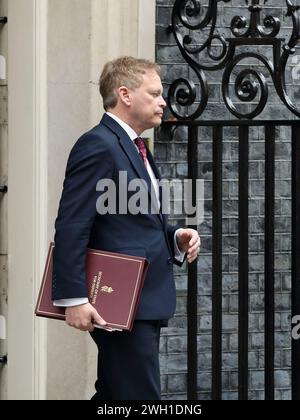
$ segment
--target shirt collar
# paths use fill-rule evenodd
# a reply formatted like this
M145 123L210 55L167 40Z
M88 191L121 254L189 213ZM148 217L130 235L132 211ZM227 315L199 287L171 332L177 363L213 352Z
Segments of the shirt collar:
M138 136L134 130L126 123L118 117L115 115L109 112L106 112L106 114L117 122L126 132L132 141L134 141Z

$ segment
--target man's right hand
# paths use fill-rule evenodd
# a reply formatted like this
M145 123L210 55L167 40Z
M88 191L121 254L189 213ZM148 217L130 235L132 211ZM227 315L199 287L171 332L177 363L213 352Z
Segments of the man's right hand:
M89 303L84 304L65 308L67 309L65 311L66 318L66 322L68 325L83 331L90 331L90 332L94 330L94 323L105 329L106 323L100 316L94 307Z

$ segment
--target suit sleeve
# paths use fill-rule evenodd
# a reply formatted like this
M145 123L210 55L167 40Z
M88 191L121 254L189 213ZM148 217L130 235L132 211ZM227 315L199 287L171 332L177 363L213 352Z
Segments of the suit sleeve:
M167 231L169 243L171 247L172 251L174 264L175 264L181 267L183 264L185 260L181 261L176 260L175 256L174 237L176 230L177 230L181 227L179 226L173 226L168 224L167 227Z
M88 133L80 138L72 150L68 160L62 195L55 225L55 246L53 258L53 279L52 296L53 300L72 298L87 297L85 270L86 250L88 245L91 231L97 213L95 205L100 193L96 191L96 186L99 180L105 178L111 179L113 174L113 160L106 143L94 134Z

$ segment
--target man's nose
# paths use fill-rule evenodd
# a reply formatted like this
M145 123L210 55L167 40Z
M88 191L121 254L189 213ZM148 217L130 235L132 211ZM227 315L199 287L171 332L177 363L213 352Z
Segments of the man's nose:
M165 108L167 104L166 103L166 102L162 96L161 95L161 99L160 106L164 108Z

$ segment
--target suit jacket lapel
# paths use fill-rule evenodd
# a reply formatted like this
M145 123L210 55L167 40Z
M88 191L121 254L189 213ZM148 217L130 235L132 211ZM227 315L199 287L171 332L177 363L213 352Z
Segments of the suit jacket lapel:
M157 178L158 181L161 181L161 176L157 166L153 158L152 154L148 148L147 146L147 157L148 161L152 168L156 178ZM160 184L159 186L159 198L161 206L162 208L163 201L162 203L163 198L162 195L162 188ZM163 220L162 220L165 225L167 222L167 216L161 212L160 213L160 214Z
M145 180L147 184L147 188L150 199L151 199L151 192L152 184L151 180L142 160L139 155L132 141L127 134L120 125L106 114L105 113L100 123L105 124L109 128L118 136L120 144L122 148L126 154L134 169L137 173L139 178ZM153 205L159 216L159 210L157 206L157 202L156 199L154 204L152 199L151 204ZM158 172L152 157L152 163L149 162L154 170L154 173Z
M159 171L151 153L147 146L146 145L147 153L147 157L148 161L152 168L156 178L159 180L161 180L161 177Z

